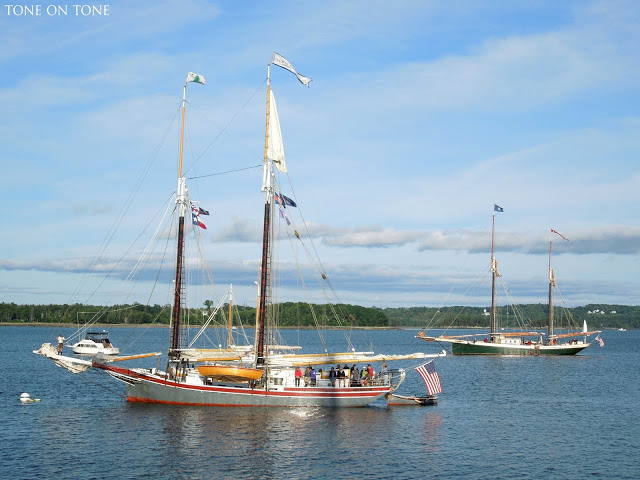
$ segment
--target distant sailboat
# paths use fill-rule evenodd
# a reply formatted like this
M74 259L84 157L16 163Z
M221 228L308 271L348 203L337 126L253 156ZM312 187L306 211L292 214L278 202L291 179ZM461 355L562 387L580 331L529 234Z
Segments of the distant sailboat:
M450 343L452 354L470 355L573 355L588 347L592 342L587 341L589 336L600 333L600 331L588 332L585 320L582 331L572 331L559 334L555 334L554 303L554 288L556 284L552 267L551 268L552 237L554 233L566 238L552 229L549 244L549 274L548 317L547 336L545 341L542 333L527 331L506 331L500 327L496 310L497 304L496 278L499 277L498 266L494 252L495 212L503 212L501 207L494 205L492 224L491 259L492 287L490 317L490 330L488 334L482 333L458 336L429 336L424 330L418 333L416 337L429 342ZM562 343L560 339L570 339ZM485 337L482 341L477 337Z

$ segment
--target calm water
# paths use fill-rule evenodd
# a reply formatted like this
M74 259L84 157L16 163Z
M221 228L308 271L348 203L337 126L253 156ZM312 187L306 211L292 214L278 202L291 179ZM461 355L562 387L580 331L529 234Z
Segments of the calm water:
M30 352L44 341L51 341L59 331L44 327L0 327L0 363L3 367L0 395L2 403L0 438L0 479L75 479L344 478L399 479L430 478L525 479L640 478L640 426L638 422L640 331L604 331L605 348L594 345L576 357L496 358L452 356L434 360L445 390L437 407L388 407L381 401L367 408L334 410L313 408L290 409L177 407L130 404L123 400L124 386L96 371L75 376ZM435 351L437 346L414 339L415 331L374 331L365 333L381 352ZM399 394L424 393L424 386L415 371L409 371ZM111 339L118 346L131 338L131 328L112 328ZM21 405L18 398L23 391L43 400L39 404ZM303 344L316 332L285 332L293 344L300 335ZM166 329L157 329L150 333L162 343L167 336ZM415 360L393 364L412 368ZM154 350L139 342L137 351ZM330 343L338 333L330 332Z

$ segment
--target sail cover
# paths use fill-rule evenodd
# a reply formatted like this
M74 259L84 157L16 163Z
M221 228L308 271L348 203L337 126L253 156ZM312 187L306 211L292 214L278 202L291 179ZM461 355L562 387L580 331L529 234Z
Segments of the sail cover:
M268 157L272 160L279 171L283 172L287 171L285 162L284 149L277 110L274 94L270 89L269 127L268 140Z

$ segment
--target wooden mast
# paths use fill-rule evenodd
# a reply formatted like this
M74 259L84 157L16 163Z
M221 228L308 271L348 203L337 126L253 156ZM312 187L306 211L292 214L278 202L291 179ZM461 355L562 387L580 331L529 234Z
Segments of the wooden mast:
M495 205L494 210L492 217L492 228L491 251L491 260L492 282L491 304L490 315L490 340L493 341L494 334L498 329L496 313L496 276L498 275L497 270L497 263L494 256L494 241L495 219Z
M182 176L183 150L184 127L186 104L186 93L187 81L183 88L182 113L180 147L178 178L178 185L176 197L176 201L179 211L179 218L177 243L176 266L174 289L174 297L172 317L173 321L173 327L171 340L170 357L177 357L177 350L180 345L181 304L182 282L184 243L184 218L186 210L186 187L185 180Z
M553 293L553 288L555 284L554 274L551 266L552 246L552 240L550 235L549 260L549 284L548 301L549 305L548 320L548 327L547 340L549 344L552 344L552 337L554 334L554 316Z
M264 166L263 189L265 193L263 236L263 244L261 262L260 282L259 287L260 291L259 302L256 338L256 365L261 365L265 364L264 351L265 325L267 304L267 289L269 278L270 256L270 229L272 196L271 171L268 159L269 125L270 97L270 64L268 65L267 82L266 121L265 135Z
M232 308L233 298L232 289L232 285L230 285L229 298L229 311L228 332L228 340L227 347L230 348L232 344Z

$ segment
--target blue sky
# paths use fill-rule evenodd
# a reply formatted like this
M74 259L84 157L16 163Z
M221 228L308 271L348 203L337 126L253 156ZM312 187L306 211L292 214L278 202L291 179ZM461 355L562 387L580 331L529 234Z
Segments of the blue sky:
M150 219L175 188L179 120L176 116L187 71L205 75L206 86L188 86L188 128L185 150L187 177L246 169L235 173L202 177L191 185L191 191L211 213L202 239L218 284L234 283L236 302L254 304L262 209L261 170L263 150L266 66L276 50L313 81L308 89L282 68L272 67L272 84L277 100L290 180L282 190L295 196L324 265L342 302L385 307L468 303L461 291L488 265L493 203L505 208L496 217L496 257L513 297L523 303L546 303L549 232L554 228L571 240L554 239L553 265L563 298L570 306L591 303L639 304L640 278L640 115L640 5L634 1L419 1L237 2L147 0L109 2L108 15L76 16L70 3L67 15L49 16L42 2L42 15L17 15L4 5L0 17L0 100L1 209L4 227L0 240L0 301L33 304L112 301L111 296L77 290L85 277L97 277L90 264L107 237L111 245L100 271L113 269L116 248L128 244L109 232L145 169L150 166L131 209L140 225ZM474 306L490 302L488 289L475 290ZM133 233L134 223L121 222L122 233Z

